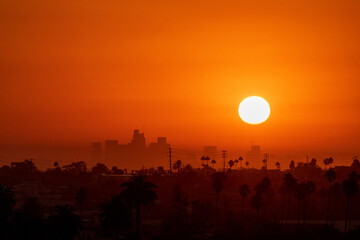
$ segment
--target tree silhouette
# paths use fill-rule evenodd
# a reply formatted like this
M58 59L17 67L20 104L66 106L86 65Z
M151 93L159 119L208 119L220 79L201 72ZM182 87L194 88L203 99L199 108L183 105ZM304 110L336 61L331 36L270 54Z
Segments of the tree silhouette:
M300 215L301 203L302 201L303 211L303 224L305 224L306 218L307 208L309 200L309 196L313 193L315 192L315 184L311 181L307 182L302 182L298 184L297 185L295 189L294 194L295 197L298 201L298 223L300 223Z
M264 206L264 201L262 195L256 194L253 196L252 197L250 201L251 206L255 209L256 209L257 213L257 218L259 219L260 212L261 208Z
M357 157L354 157L353 159L353 163L351 165L352 168L356 169L360 169L360 162Z
M280 164L281 163L277 162L275 164L278 171L280 171Z
M146 177L143 175L138 175L134 177L129 181L123 183L119 186L125 189L121 193L121 194L129 205L134 208L135 212L135 219L136 235L140 237L140 215L141 207L149 204L153 204L157 198L157 193L153 190L158 187L154 184L146 180Z
M289 165L290 170L294 171L295 167L295 162L292 160Z
M238 160L240 163L240 169L242 169L242 163L243 159L241 155Z
M245 163L246 168L247 167L249 166L249 162L247 160Z
M335 180L336 176L336 172L332 169L330 168L327 172L326 170L325 176L327 179L329 183L328 196L326 210L326 224L327 226L328 222L329 206L330 204L330 195L331 197L330 193L332 185L332 182Z
M215 168L216 160L212 160L211 163L213 166L213 168Z
M109 173L109 169L108 168L105 164L101 163L97 163L91 170L91 173L96 175L105 174Z
M27 240L32 239L36 240L45 238L45 233L43 224L43 220L42 207L36 198L32 197L27 199L25 203L19 209L14 211L14 214L12 220L14 238L19 240L22 239Z
M357 181L356 172L353 172L349 174L348 179L344 180L342 183L342 188L347 198L346 199L346 203L345 222L345 227L344 231L347 232L347 226L350 207L350 202L352 197L359 191L359 187Z
M330 169L331 167L332 162L333 164L333 158L331 157L324 159L323 162L325 166L325 170L328 164L329 166L330 164Z
M178 174L181 168L182 162L181 160L177 160L174 164L173 168L176 169L177 169L178 172Z
M240 186L239 191L241 198L242 196L241 205L241 216L243 216L244 208L244 201L248 194L252 193L251 192L247 184L244 184Z
M85 202L87 197L87 193L85 189L82 187L77 191L75 199L75 204L78 208L80 212L80 217L82 217L82 215L84 207Z
M338 213L335 211L338 210L338 205L337 201L342 190L342 187L340 183L336 182L331 187L330 193L332 197L332 199L334 199L333 203L332 214L332 224L335 225L336 221L336 215L334 214Z
M267 177L264 177L256 186L255 184L255 189L256 195L260 195L263 202L263 209L264 209L263 213L263 217L266 218L266 203L268 199L268 198L273 196L273 192L271 188L272 182L271 184L271 180Z
M15 197L13 192L10 187L4 184L0 184L0 226L2 226L9 218L12 214L13 210L13 206L15 205Z
M219 199L220 193L224 188L224 182L226 178L226 177L225 173L221 172L216 172L212 175L213 185L213 189L215 190L216 194L216 206L217 210L219 206Z
M109 230L115 234L116 239L119 239L120 231L126 231L132 226L133 222L133 214L130 208L126 205L124 200L121 195L111 195L111 199L104 201L101 205L101 212L99 218L101 224L103 228Z
M237 159L234 160L235 167L236 169L238 162L239 164L239 160Z
M284 216L286 212L286 221L288 221L290 211L291 207L291 203L292 197L297 186L297 181L293 176L291 173L286 173L288 174L285 174L282 180L282 183L285 193L284 195L287 196L287 201L285 198L284 201L284 207L283 214Z
M49 232L53 235L55 239L68 240L74 240L75 238L78 234L81 228L81 221L80 217L74 214L72 210L72 208L67 205L60 205L55 207L56 210L55 214L50 215L47 220L49 229Z
M228 163L228 164L230 168L231 170L234 165L234 161L232 160L231 159Z

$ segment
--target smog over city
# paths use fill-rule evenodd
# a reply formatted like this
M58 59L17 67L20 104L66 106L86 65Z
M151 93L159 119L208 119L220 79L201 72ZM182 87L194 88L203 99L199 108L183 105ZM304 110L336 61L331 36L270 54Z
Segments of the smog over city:
M112 239L177 240L236 240L292 239L345 240L360 239L360 139L360 44L360 2L355 0L332 1L268 0L130 1L0 0L0 239L19 240L108 240Z

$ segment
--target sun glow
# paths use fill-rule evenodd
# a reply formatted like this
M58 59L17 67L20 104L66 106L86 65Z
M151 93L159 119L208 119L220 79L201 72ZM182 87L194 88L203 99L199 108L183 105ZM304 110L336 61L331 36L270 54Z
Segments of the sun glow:
M270 114L270 107L266 100L260 97L256 96L252 96L246 98L240 103L238 111L241 119L245 122L249 124L259 124L267 120Z

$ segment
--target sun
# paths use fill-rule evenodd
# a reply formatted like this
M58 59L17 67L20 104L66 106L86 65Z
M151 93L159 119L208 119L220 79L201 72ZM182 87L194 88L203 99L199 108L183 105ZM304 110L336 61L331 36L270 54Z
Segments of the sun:
M270 107L266 100L260 97L256 96L246 97L240 104L238 110L240 118L245 122L249 124L259 124L265 122L268 118L270 114Z

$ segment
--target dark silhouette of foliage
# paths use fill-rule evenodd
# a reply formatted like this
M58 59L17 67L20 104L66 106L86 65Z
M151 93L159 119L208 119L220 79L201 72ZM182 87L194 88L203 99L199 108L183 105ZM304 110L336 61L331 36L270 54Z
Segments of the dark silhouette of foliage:
M329 182L328 197L327 201L326 214L326 226L328 223L329 208L330 204L330 192L333 180L334 181L336 177L336 173L331 167L327 172L326 170L325 176Z
M143 175L138 175L134 177L129 181L123 183L119 186L124 189L121 194L129 205L134 208L135 212L136 234L138 237L140 234L140 211L142 206L155 203L153 202L157 199L157 195L154 190L154 189L158 187L154 184L146 180L146 177Z
M13 206L15 205L15 197L13 192L11 189L11 188L4 184L0 184L0 224L3 225L9 218L12 214L13 210Z
M74 240L76 236L78 236L79 232L81 228L81 221L80 217L73 213L72 208L67 205L60 205L55 207L56 210L54 214L50 215L47 220L48 227L50 235L51 233L50 239L70 240Z
M216 172L212 175L213 185L213 189L215 190L216 194L216 208L220 207L219 206L219 197L221 192L224 188L224 182L226 178L226 177L225 173L221 172Z
M25 240L32 239L37 240L46 238L43 222L42 207L36 198L29 198L21 207L20 209L14 212L13 221L13 234L16 239L21 239Z
M82 187L77 191L76 195L75 204L80 211L80 216L82 216L84 205L86 201L87 197L87 191Z
M105 174L109 173L109 169L108 168L105 164L101 163L97 163L91 170L91 173L96 175Z
M241 202L241 216L243 216L244 208L244 201L248 194L252 193L251 192L248 185L246 184L244 184L240 186L239 189L240 196L242 197Z
M115 235L116 239L120 239L120 233L122 232L126 233L133 224L133 214L130 208L126 204L122 196L120 195L111 195L110 199L103 202L100 207L101 211L99 218L101 224L103 228L111 232Z
M350 202L352 197L359 192L359 186L357 182L358 178L358 176L356 172L353 172L349 174L348 179L344 180L342 183L342 188L347 198L346 199L346 203L345 222L345 226L344 231L347 232L349 217L350 206Z

